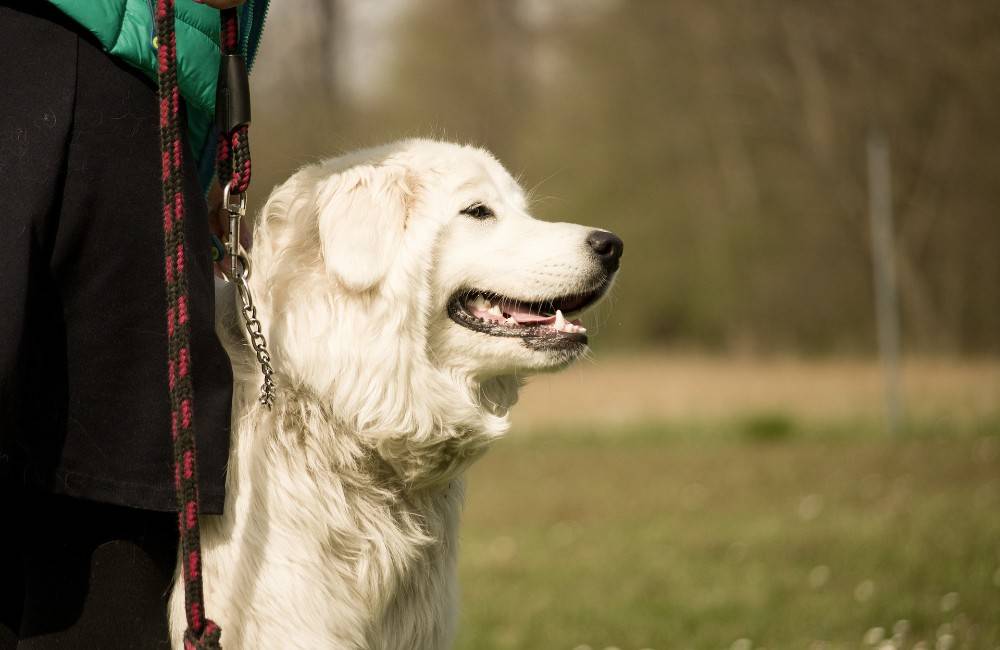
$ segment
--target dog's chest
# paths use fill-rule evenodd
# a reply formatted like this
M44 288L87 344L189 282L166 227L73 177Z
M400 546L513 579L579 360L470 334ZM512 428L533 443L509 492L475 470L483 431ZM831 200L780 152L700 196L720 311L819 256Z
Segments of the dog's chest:
M449 486L393 499L379 498L376 492L341 485L339 490L323 489L328 501L320 503L313 494L301 501L290 497L288 480L272 474L268 487L285 486L267 498L254 498L258 505L267 503L268 516L245 520L235 535L214 525L207 528L209 541L243 539L235 546L223 543L213 550L214 566L237 568L214 575L206 583L235 647L266 647L273 639L294 637L303 640L297 647L346 647L379 650L436 650L450 646L454 634L457 606L456 572L457 534L463 493L461 480ZM253 565L252 580L240 580L243 564Z
M446 487L410 497L404 501L405 516L396 516L394 530L383 530L380 536L382 549L372 548L372 553L381 554L392 544L411 545L399 553L397 563L383 565L376 570L376 562L363 562L370 570L384 571L383 580L369 578L363 582L374 590L369 596L372 602L379 602L381 614L374 620L370 633L371 647L388 650L403 649L435 649L449 647L454 633L457 608L457 583L456 570L458 529L464 488L460 479ZM421 521L424 538L418 541L410 536L407 523L414 520Z

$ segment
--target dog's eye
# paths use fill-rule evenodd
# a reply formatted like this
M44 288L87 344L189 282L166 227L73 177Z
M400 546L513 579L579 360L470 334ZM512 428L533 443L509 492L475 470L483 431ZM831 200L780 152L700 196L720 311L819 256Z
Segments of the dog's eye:
M460 213L478 219L488 219L496 216L494 212L489 207L482 203L475 203L460 211Z

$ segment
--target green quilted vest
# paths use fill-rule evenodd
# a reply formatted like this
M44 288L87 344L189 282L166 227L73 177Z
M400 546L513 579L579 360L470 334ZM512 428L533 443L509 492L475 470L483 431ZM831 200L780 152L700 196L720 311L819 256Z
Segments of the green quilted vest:
M195 157L203 187L208 188L211 181L215 146L213 128L215 98L220 56L219 38L220 30L219 11L191 0L176 0L176 27L179 85L187 106L189 141ZM153 11L154 0L49 0L58 8L96 36L106 51L141 70L156 81L156 50ZM249 0L241 9L241 44L249 65L253 63L267 11L267 0Z

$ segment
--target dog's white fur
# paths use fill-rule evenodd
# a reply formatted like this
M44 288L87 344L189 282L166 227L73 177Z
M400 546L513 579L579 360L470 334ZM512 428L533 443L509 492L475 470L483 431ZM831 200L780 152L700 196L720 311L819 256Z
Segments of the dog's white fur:
M271 194L256 224L250 281L275 363L278 392L272 412L256 403L260 374L232 308L218 326L234 363L233 426L224 515L202 518L206 612L222 626L224 648L379 649L419 650L449 648L454 634L457 606L455 564L464 470L508 429L507 413L526 374L563 368L583 350L532 350L516 338L494 337L459 326L447 316L447 300L460 288L475 287L529 300L587 291L598 281L608 282L584 240L594 229L531 219L522 189L492 156L477 148L412 139L304 167ZM172 639L178 649L184 627L183 588L176 588L170 602ZM488 204L498 216L481 221L458 213L477 200Z

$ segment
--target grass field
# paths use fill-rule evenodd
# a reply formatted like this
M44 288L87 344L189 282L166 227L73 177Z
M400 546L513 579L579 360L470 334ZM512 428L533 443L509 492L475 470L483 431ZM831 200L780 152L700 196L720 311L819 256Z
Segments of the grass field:
M1000 391L986 392L999 375L995 366L950 367L943 379L909 372L908 386L947 385L918 399L907 430L890 440L863 389L872 368L835 380L831 368L796 366L797 382L765 368L750 374L766 386L769 380L809 399L799 401L788 395L748 402L722 364L696 372L691 360L684 375L700 377L689 389L694 401L706 399L697 384L744 404L707 410L678 403L669 411L636 410L632 419L604 411L599 395L628 391L608 378L630 379L617 363L549 380L525 395L528 417L472 470L462 535L462 614L458 649L583 649L872 648L1000 649L1000 420L996 409ZM858 394L856 410L825 404L807 386L830 381ZM656 397L645 373L632 391ZM660 388L674 385L666 361ZM548 401L548 411L530 404Z

